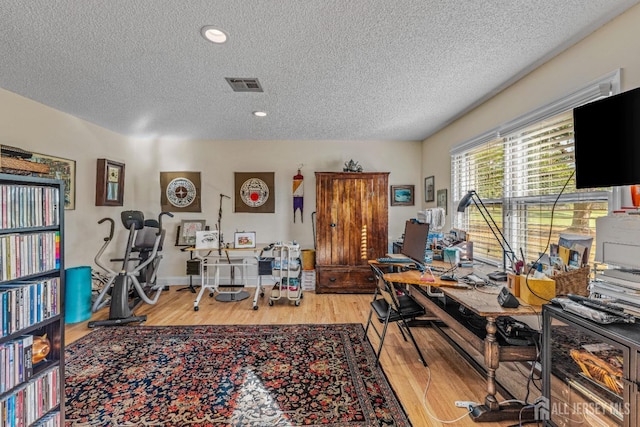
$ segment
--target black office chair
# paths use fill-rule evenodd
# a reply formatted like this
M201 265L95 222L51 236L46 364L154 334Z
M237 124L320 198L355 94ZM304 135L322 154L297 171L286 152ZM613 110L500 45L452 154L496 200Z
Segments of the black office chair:
M425 314L425 309L411 296L403 292L398 293L393 283L384 280L382 270L374 265L370 265L373 271L376 279L376 289L365 329L365 336L368 340L368 331L370 326L373 329L380 341L376 352L376 363L379 363L379 359L389 323L393 322L397 324L404 339L406 341L408 335L417 351L424 366L427 366L426 360L423 355L409 327L408 322L416 318ZM373 313L383 325L382 332L373 324Z

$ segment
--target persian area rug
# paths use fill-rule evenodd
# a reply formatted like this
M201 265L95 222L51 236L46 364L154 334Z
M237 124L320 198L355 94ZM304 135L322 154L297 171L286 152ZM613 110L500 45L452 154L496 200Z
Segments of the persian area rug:
M331 325L273 325L134 327L101 328L66 347L65 417L67 426L307 426L355 427L376 426L412 426L381 369L375 365L375 357L361 324L335 324Z

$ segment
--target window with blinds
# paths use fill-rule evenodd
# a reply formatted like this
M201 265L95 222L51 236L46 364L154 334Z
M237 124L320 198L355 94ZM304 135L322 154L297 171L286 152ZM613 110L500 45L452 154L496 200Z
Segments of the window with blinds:
M565 233L595 236L595 219L608 213L611 189L576 190L573 176L574 168L573 108L611 93L611 89L619 80L619 74L614 73L602 79L611 80L605 88L601 80L583 89L581 96L572 95L540 110L457 146L452 151L452 197L455 207L468 191L475 190L519 259L524 254L526 261L538 260L540 253L547 252L549 243L558 243L559 233ZM455 214L452 223L455 228L466 230L473 244L474 257L500 265L503 261L503 250L478 209L472 203L464 212ZM592 261L595 250L591 250Z

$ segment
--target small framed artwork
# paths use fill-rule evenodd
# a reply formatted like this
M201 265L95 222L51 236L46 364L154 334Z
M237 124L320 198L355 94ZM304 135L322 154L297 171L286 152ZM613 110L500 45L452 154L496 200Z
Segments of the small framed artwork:
M96 193L95 206L123 206L124 184L125 164L105 159L97 159Z
M234 248L238 249L247 248L256 248L256 232L236 232L234 240Z
M30 161L45 164L49 166L49 173L41 173L37 175L46 178L58 179L64 181L64 210L75 210L75 175L76 163L74 160L66 159L48 155L36 153L32 153Z
M414 206L414 185L391 185L391 206Z
M178 238L177 243L178 246L195 246L196 242L196 233L200 231L205 231L206 220L182 220L180 225Z
M433 202L435 199L435 195L434 176L430 176L425 178L424 186L425 202Z
M196 231L196 238L195 249L219 249L219 235L217 230L206 230L204 231Z
M446 215L447 213L447 189L441 189L437 191L437 207L443 208L445 212Z

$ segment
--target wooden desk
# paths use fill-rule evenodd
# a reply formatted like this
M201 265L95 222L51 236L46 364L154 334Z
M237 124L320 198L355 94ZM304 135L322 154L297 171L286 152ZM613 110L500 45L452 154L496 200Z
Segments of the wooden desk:
M463 289L471 289L471 286L455 281L442 281L437 273L433 273L433 277L434 281L429 281L432 277L428 272L422 273L417 270L406 270L401 272L391 273L387 273L383 275L384 279L391 282L422 286L449 287ZM385 265L400 266L406 266L406 264L387 264Z
M484 355L484 365L486 369L487 393L484 404L476 407L470 414L474 421L497 421L517 419L532 419L533 415L532 411L522 411L522 404L499 404L496 398L496 372L500 361L535 361L537 357L537 349L533 346L500 346L496 336L497 329L496 318L503 316L521 316L541 313L541 307L521 305L517 308L502 308L497 301L497 288L493 294L491 287L482 291L475 290L470 286L442 280L436 275L434 282L425 281L420 271L410 270L397 273L388 273L383 276L387 281L402 284L408 284L412 295L428 310L472 347ZM439 298L426 295L422 290L430 286L437 287L448 298L487 320L486 328L486 336L482 339L457 319L452 312L448 311ZM445 334L437 323L431 324L451 342L452 338ZM456 345L457 350L463 350L460 346Z

